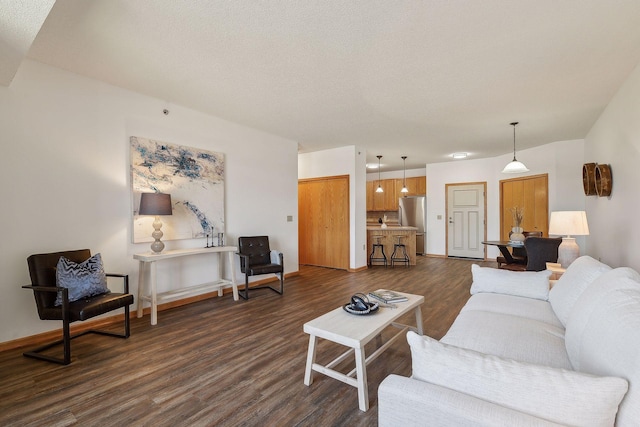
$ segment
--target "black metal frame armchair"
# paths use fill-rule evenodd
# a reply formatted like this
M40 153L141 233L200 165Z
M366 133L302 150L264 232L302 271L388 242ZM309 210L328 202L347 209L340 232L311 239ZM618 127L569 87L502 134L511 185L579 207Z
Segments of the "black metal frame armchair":
M63 320L63 335L62 339L23 353L24 356L61 364L68 365L71 361L71 340L85 334L92 333L122 338L128 338L130 334L129 305L134 301L133 295L129 294L128 275L116 274L105 274L109 277L123 278L123 293L116 293L110 292L71 302L69 300L67 288L57 286L56 279L56 266L61 256L77 263L83 262L91 257L90 249L77 250L42 254L35 254L28 257L27 261L32 284L21 287L33 290L39 317L43 320ZM75 321L82 321L124 307L124 334L101 330L87 330L74 335L70 334L70 324ZM63 358L42 354L40 353L59 344L63 344ZM55 301L59 292L62 297L62 305L56 306Z
M239 237L238 244L241 270L245 275L245 284L244 291L239 291L239 295L245 300L249 300L249 276L253 276L265 274L274 274L279 275L280 286L279 289L266 285L251 287L251 290L262 289L268 288L282 296L284 289L284 270L283 255L281 252L270 249L268 236L251 236L249 237Z

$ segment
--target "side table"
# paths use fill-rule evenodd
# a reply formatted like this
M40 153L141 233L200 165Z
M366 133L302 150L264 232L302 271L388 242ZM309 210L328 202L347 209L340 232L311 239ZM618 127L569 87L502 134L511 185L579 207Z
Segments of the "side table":
M566 270L565 268L562 268L560 264L547 262L546 265L547 270L550 270L552 273L550 277L550 288L552 288L555 283L563 274Z

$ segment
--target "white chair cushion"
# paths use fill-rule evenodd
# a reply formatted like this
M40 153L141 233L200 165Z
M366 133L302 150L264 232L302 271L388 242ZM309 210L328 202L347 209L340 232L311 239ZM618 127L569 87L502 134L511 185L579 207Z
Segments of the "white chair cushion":
M412 360L413 378L452 389L503 406L558 423L585 426L610 426L614 424L618 406L628 387L626 379L611 377L599 377L570 371L523 363L452 346L409 332L407 338L411 348Z
M479 293L494 293L519 296L544 300L548 300L550 271L530 272L529 271L519 272L486 267L481 267L476 264L472 264L472 270L473 282L470 291L472 295Z
M637 272L629 268L618 268L602 275L584 292L577 302L567 324L566 335L566 345L570 360L575 369L596 375L610 375L625 378L630 384L629 391L621 403L616 425L637 425L640 420L640 285Z
M556 315L562 324L566 326L570 313L581 294L598 276L612 269L607 265L602 263L588 256L582 256L577 259L569 266L564 274L557 281L549 293L549 300Z

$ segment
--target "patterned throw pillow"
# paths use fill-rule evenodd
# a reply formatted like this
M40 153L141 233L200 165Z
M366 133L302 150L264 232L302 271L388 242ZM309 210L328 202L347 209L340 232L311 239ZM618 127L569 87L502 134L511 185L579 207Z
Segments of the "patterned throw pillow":
M57 265L56 276L57 286L67 288L70 302L96 295L110 292L107 286L106 276L102 262L101 255L98 253L81 263L76 263L62 256L60 258ZM62 305L62 295L58 293L55 303L56 307Z

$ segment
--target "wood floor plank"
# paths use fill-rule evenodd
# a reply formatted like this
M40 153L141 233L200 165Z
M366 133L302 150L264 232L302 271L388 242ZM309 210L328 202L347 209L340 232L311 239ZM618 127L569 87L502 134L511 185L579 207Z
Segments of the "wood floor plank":
M418 257L417 266L392 268L376 267L355 273L318 267L301 267L299 275L285 281L285 293L282 297L268 290L254 291L248 301L234 302L230 294L159 312L157 326L150 326L148 314L141 319L133 318L131 337L126 340L90 334L72 341L72 365L62 366L22 357L23 348L0 352L0 426L130 425L183 426L266 426L366 426L377 425L377 389L381 381L391 373L408 376L411 372L410 352L405 339L398 340L367 368L370 411L360 412L355 388L317 373L310 388L303 384L308 338L301 328L304 323L348 302L351 294L387 288L426 296L422 309L424 334L438 339L443 336L468 298L471 281L470 264L492 265L496 263L454 259ZM332 360L344 351L344 347L320 339L317 356L319 362ZM355 363L350 358L337 366L344 372L351 370ZM415 321L412 313L400 320L410 325ZM367 355L376 348L375 340L367 346ZM391 328L382 335L387 338L394 332Z

